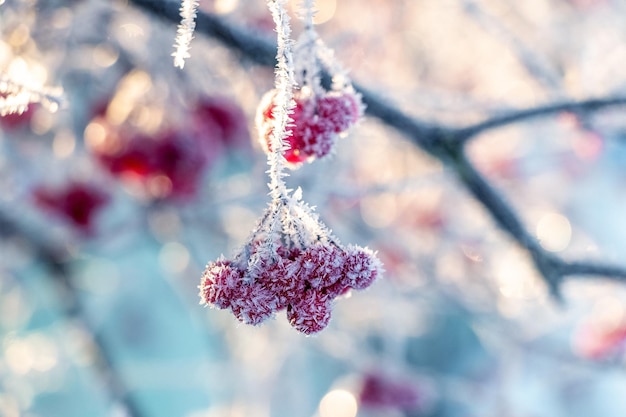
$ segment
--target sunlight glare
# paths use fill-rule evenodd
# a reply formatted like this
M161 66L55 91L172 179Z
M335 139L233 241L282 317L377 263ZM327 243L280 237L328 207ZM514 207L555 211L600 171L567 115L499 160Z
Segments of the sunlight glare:
M536 235L539 240L542 247L551 252L558 252L562 251L568 247L570 243L572 235L572 229L569 220L564 216L558 213L551 212L543 215L537 224L536 229Z
M337 389L338 390L333 390L327 393L322 399L319 406L319 413L320 417L356 417L357 413L357 402L353 394L345 390Z

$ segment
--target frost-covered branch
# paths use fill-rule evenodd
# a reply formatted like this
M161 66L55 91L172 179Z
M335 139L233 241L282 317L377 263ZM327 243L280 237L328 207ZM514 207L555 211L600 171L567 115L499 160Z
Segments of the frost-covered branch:
M175 42L175 50L172 55L174 58L174 66L182 69L184 67L185 59L190 57L189 51L191 41L193 37L195 26L195 20L199 2L198 0L182 0L180 8L180 14L181 20L178 27Z
M39 88L30 87L14 81L7 77L2 77L0 80L0 116L17 113L20 114L27 110L29 104L36 103L40 103L47 109L52 112L56 111L62 106L63 102L62 91L58 88L43 87Z
M471 195L486 209L498 226L508 234L522 247L527 250L537 268L554 294L558 294L559 284L568 276L590 276L603 277L624 282L626 275L626 267L599 264L592 262L568 262L545 251L527 230L518 214L506 200L466 157L464 151L467 141L485 132L534 118L546 117L565 112L590 114L605 109L626 105L626 97L601 98L579 101L568 101L513 111L508 114L488 117L482 122L462 127L454 127L428 122L409 116L376 94L355 83L353 88L361 93L363 102L367 105L366 113L402 133L418 147L448 165ZM196 30L223 43L227 47L239 53L245 58L262 65L275 66L275 44L260 35L228 24L218 17L199 12ZM175 3L168 1L130 0L136 5L172 22L177 22L178 16Z

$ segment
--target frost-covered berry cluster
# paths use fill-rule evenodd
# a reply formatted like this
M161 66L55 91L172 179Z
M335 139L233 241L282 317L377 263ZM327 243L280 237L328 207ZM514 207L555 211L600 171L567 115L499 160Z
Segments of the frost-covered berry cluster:
M317 74L319 45L312 27L312 1L305 1L307 14L305 24L308 29L300 42L298 59L294 61L291 48L289 17L285 8L286 0L268 0L277 31L277 61L275 89L268 93L260 106L257 123L268 158L271 202L246 243L233 259L221 258L207 265L200 284L201 304L221 309L228 309L243 323L257 325L284 309L291 325L300 332L308 334L319 332L329 324L333 300L351 289L360 290L368 287L382 272L382 265L372 250L352 245L343 247L302 199L300 189L293 193L284 182L286 164L296 165L301 162L325 156L330 152L337 136L346 131L357 121L362 112L360 97L355 93L345 77L332 77L343 82L335 82L331 92L321 88ZM297 77L303 88L296 89ZM304 60L303 67L293 64Z
M257 109L256 124L261 146L268 155L273 151L273 136L276 131L276 115L288 111L290 120L286 125L285 134L282 138L282 155L290 168L297 168L301 163L325 157L331 153L338 137L346 136L348 132L361 118L364 107L361 101L361 96L354 89L346 72L334 59L332 51L325 46L315 30L313 23L314 8L313 1L305 0L302 5L302 18L305 29L293 46L293 59L286 62L290 67L285 75L289 78L286 83L277 82L277 87L264 95ZM324 87L320 80L323 67L333 84L328 88ZM291 102L284 103L280 94L281 88L291 87L287 93ZM278 4L270 0L271 5ZM287 48L292 45L286 43Z
M361 106L360 98L353 90L327 92L320 96L309 89L302 89L294 92L295 106L291 115L292 123L287 126L287 136L285 140L289 146L284 150L283 155L287 162L294 166L305 161L323 157L329 154L333 148L338 137L346 133L359 119L361 115ZM276 90L271 90L265 94L257 110L256 123L261 145L265 152L269 154L272 150L271 142L274 120L273 114L275 105Z
M204 272L200 287L202 303L215 308L230 309L237 319L244 323L256 325L284 309L290 324L299 331L306 334L317 333L327 326L330 319L333 300L351 289L361 290L368 287L381 273L382 267L372 250L352 245L345 247L341 246L325 227L321 224L308 206L300 200L291 197L278 205L271 205L248 242L232 260L221 258L208 264Z

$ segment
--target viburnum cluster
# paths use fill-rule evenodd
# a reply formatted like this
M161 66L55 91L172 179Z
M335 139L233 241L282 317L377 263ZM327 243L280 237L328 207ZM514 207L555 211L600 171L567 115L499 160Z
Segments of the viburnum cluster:
M308 88L294 91L295 108L290 116L293 122L287 126L288 135L285 140L288 145L282 154L292 168L303 162L310 161L316 158L321 158L330 154L338 137L347 133L352 126L359 120L362 112L362 106L359 95L350 89L343 91L332 91L319 94ZM261 145L264 151L269 154L272 150L271 140L273 129L276 90L271 90L264 95L257 111L256 124Z
M353 245L343 247L319 221L309 207L296 194L296 198L292 196L280 202L272 203L247 243L232 260L221 258L207 265L200 286L200 294L203 304L222 309L230 309L237 319L244 323L256 325L284 309L290 324L299 331L306 334L317 333L329 324L333 300L351 289L361 290L372 284L382 271L381 263L371 250Z
M146 132L134 127L131 123L118 124L112 123L105 108L92 119L90 126L97 126L97 140L91 141L91 153L101 166L113 176L128 184L137 185L139 190L148 197L161 200L187 201L195 197L201 184L204 172L227 149L237 148L249 143L249 136L242 110L233 103L220 97L201 97L191 107L191 111L178 121L166 123L154 132Z
M371 285L382 272L382 265L372 250L354 245L342 246L301 198L301 190L294 191L287 189L283 179L285 166L329 154L337 134L347 131L358 119L363 109L358 96L347 83L331 92L322 91L317 77L319 64L316 58L308 58L298 73L306 88L296 89L296 70L301 56L294 62L290 37L289 18L285 10L285 0L268 0L278 35L277 50L276 86L261 105L257 119L262 142L268 155L271 202L244 246L233 259L221 258L207 264L199 287L202 304L221 309L230 309L237 319L246 324L257 325L284 309L290 324L305 335L319 332L329 324L334 299L352 289L361 290ZM301 42L302 48L317 50L316 36L312 30L313 1L305 1L307 34Z
M286 127L286 136L284 140L283 155L290 168L295 168L305 161L311 162L316 159L325 157L331 153L338 138L346 135L362 116L364 107L361 101L361 96L354 89L346 73L333 58L332 53L322 42L314 28L313 21L313 1L305 1L303 5L303 19L305 29L293 48L293 72L295 82L291 93L294 101L290 113L290 122ZM267 154L273 152L272 141L277 103L278 88L266 92L257 109L256 124L261 146ZM323 87L321 81L321 66L323 64L333 82L329 90Z

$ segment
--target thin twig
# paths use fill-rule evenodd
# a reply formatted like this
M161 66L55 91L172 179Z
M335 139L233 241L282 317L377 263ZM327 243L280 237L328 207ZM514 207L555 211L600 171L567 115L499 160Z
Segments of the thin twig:
M465 141L475 137L484 132L516 123L523 122L535 118L543 118L566 112L587 114L608 108L615 107L626 106L626 97L617 97L597 98L578 101L565 101L526 109L514 110L502 115L494 116L482 122L462 128L457 129L451 134L455 139L461 141Z

